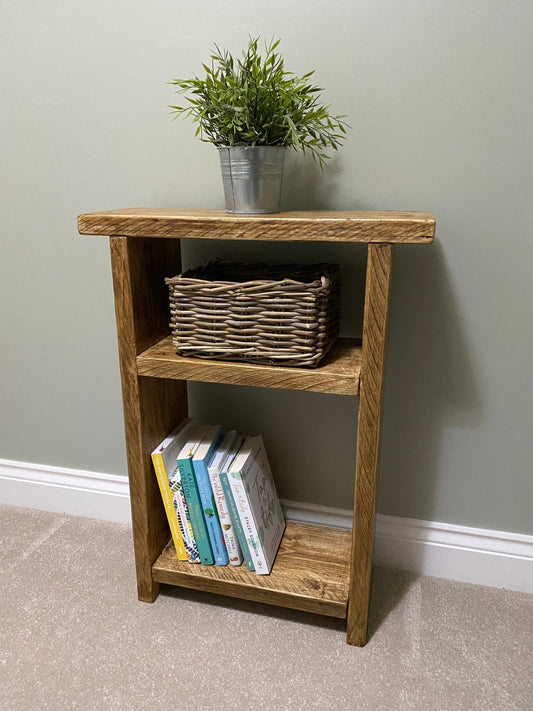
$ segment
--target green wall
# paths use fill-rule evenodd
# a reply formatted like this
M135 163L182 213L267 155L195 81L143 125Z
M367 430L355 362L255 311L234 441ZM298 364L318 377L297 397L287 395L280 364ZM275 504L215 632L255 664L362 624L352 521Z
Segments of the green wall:
M382 513L532 534L532 380L529 373L533 362L531 244L533 85L533 6L525 0L361 1L354 3L232 1L204 3L65 2L46 3L6 0L0 8L2 79L2 257L0 261L1 368L0 458L118 474L126 471L119 378L107 239L77 236L77 213L127 206L223 207L217 152L194 138L190 123L170 121L166 106L174 101L169 79L197 72L214 42L239 52L250 34L281 37L286 64L298 73L312 69L334 111L347 114L354 131L327 173L320 174L309 161L290 155L284 199L286 208L433 210L438 222L438 241L431 247L404 246L396 251L385 398L379 509ZM356 406L350 398L191 384L191 409L197 415L263 430L277 471L280 493L287 498L344 507L351 506ZM360 327L361 278L365 253L356 247L186 244L185 261L192 264L217 251L251 258L340 259L344 262L343 333L356 333Z

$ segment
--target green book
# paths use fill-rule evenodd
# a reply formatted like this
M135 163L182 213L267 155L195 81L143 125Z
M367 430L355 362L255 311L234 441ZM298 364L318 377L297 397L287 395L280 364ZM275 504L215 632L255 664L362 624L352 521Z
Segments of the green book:
M246 538L228 479L227 472L228 468L231 464L244 442L245 438L239 435L230 450L226 459L222 464L219 474L220 483L224 493L229 511L246 566L249 571L255 571L255 567L252 558Z
M234 499L228 480L227 472L220 473L220 481L223 489L230 514L241 549L246 566L249 571L255 571L255 567L251 556L249 548Z
M189 440L177 456L177 466L180 474L184 494L187 504L191 524L196 542L201 563L207 565L213 565L215 561L209 540L207 528L193 466L193 457L208 428L202 425L193 431Z
M256 572L260 574L270 574L285 528L285 521L261 435L247 437L241 449L230 465L226 468L227 478L247 541Z

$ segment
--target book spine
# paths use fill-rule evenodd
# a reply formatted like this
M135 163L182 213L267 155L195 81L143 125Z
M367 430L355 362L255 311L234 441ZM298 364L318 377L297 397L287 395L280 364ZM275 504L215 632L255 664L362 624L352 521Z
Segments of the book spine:
M204 461L198 461L193 463L196 480L211 546L214 556L216 565L222 566L227 565L229 559L226 547L225 547L220 523L218 517L217 509L207 469Z
M236 566L241 565L243 560L242 552L230 514L223 489L220 480L219 472L208 470L215 502L218 513L220 524L222 528L222 533L228 554L230 564Z
M212 552L204 516L202 510L201 502L194 473L192 462L192 458L181 459L177 462L192 527L200 558L201 564L210 565L214 564L214 558Z
M166 514L177 556L179 560L188 560L188 555L184 543L174 505L172 492L170 490L169 483L162 455L159 452L152 455L152 460Z
M231 488L228 481L228 477L226 472L221 472L219 476L221 485L225 495L228 507L245 563L248 570L254 572L255 568L249 548L232 492Z
M227 472L228 480L239 515L246 540L251 554L255 569L258 574L269 574L269 569L256 525L240 472Z
M173 500L176 513L189 563L200 563L200 559L197 546L194 535L187 504L183 490L179 469L176 469L169 482L170 486L170 490L173 494Z

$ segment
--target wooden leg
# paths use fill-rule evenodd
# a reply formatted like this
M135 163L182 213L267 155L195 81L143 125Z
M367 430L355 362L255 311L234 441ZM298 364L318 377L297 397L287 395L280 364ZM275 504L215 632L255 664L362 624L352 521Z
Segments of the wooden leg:
M186 383L182 381L170 381L141 377L137 375L136 355L168 333L168 305L164 305L165 289L163 276L179 272L179 253L174 240L157 240L151 246L142 238L111 237L110 242L121 375L124 416L138 592L139 600L153 603L159 592L159 583L152 580L152 565L170 535L166 518L151 460L151 453L171 429L185 417L187 412Z
M376 491L379 457L381 408L385 350L393 251L393 244L369 244L366 278L366 288L363 330L360 397L358 420L352 552L347 620L347 643L362 647L366 642L372 563Z

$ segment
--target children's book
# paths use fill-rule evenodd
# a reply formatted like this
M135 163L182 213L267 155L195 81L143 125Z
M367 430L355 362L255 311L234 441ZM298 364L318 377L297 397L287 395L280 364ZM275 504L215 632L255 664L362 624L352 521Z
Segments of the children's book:
M227 478L245 535L257 574L266 574L270 572L285 529L285 521L261 435L247 437L239 452L227 469Z
M224 492L220 480L220 472L223 464L227 458L233 444L237 438L237 432L234 430L227 433L215 453L208 467L208 472L224 541L228 555L230 564L236 566L241 565L243 557L235 528L233 524Z
M194 453L192 461L202 508L207 528L209 538L216 565L225 566L228 562L228 553L224 541L208 470L208 466L223 436L222 428L216 425L208 427L200 444Z
M193 531L201 563L207 565L212 565L215 559L212 552L208 533L193 466L193 457L208 429L205 425L195 429L177 456L177 464L186 501Z
M171 489L170 481L176 467L176 456L185 444L195 425L194 421L189 418L182 421L161 443L152 453L151 456L167 518L178 559L183 560L190 560L190 554L183 536L184 522L176 505L175 495Z
M247 570L253 572L255 568L246 537L239 514L228 479L227 471L247 438L243 436L238 436L228 454L226 460L222 463L219 476L231 517Z
M177 462L175 462L176 468L169 481L169 486L173 496L173 501L179 524L189 563L201 563L195 539L188 508L182 485L181 476L177 467Z

